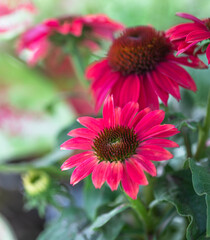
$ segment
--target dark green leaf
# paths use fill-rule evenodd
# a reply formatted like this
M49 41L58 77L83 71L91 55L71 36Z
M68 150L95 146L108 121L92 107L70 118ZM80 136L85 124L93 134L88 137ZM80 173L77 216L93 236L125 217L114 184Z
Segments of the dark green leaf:
M156 204L161 201L166 201L172 203L176 208L178 213L182 216L188 217L190 222L188 226L186 236L188 240L194 240L200 237L205 234L206 228L206 207L205 200L204 196L198 196L195 192L193 188L191 178L192 178L191 174L189 170L182 170L172 174L168 174L156 180L156 184L154 187L155 192L154 192L156 200L152 203L152 206Z
M194 159L191 159L189 160L190 164L190 168L192 172L192 176L193 186L197 194L201 196L204 195L205 195L206 202L207 208L207 227L206 225L207 231L207 236L210 237L210 164L209 160L206 162L202 164L198 164Z

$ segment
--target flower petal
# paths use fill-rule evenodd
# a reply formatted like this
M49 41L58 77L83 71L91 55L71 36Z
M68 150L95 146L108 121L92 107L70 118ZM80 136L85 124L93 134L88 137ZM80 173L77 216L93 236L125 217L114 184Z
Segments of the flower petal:
M105 101L103 109L104 126L108 128L110 127L114 127L115 125L115 114L114 105L113 96L108 96Z
M82 162L73 172L71 176L70 183L71 184L75 185L76 184L80 181L86 177L90 174L91 174L95 167L98 163L97 157L93 156L88 159Z
M210 32L201 30L197 30L195 31L194 31L188 34L185 40L187 42L202 41L210 38Z
M161 147L154 145L144 145L146 146L141 146L137 149L137 153L140 155L141 155L149 160L155 161L159 161L168 160L174 157L173 156L168 150L167 150Z
M74 129L69 132L68 135L74 137L80 137L90 139L96 138L95 137L97 134L91 130L90 129L82 128L76 128L78 129Z
M167 139L150 139L148 140L147 140L143 142L140 143L140 146L149 145L156 145L158 146L170 148L179 147L179 145L177 143Z
M104 127L103 121L99 121L102 119L97 118L99 119L97 119L90 117L79 117L77 120L80 124L84 126L97 133L101 131Z
M107 178L109 166L110 164L110 162L107 162L103 161L99 163L94 169L92 173L92 180L95 187L96 188L101 188L102 184L103 185Z
M89 151L81 153L80 153L73 156L72 156L65 161L62 165L61 167L62 171L65 170L67 170L74 167L78 165L82 162L88 159L92 156L93 156L93 152Z
M147 179L140 165L135 160L131 158L132 159L126 160L126 164L127 172L131 179L135 182L141 185L147 185L148 183Z
M138 163L142 168L143 170L147 172L152 176L156 176L157 174L156 168L154 164L149 160L142 156L138 155L134 155L133 158L134 160L138 162Z
M136 199L137 197L137 196L139 189L139 184L138 184L131 179L127 172L127 170L125 166L123 168L123 174L121 182L122 182L122 186L124 190L132 199Z
M200 24L200 25L205 27L204 23L199 19L196 17L192 15L187 13L177 12L176 15L183 18L188 19Z
M92 140L79 137L75 138L73 138L66 141L62 144L61 143L60 149L63 150L77 149L86 150L90 150L92 149L91 145L92 147Z
M126 104L123 108L121 114L121 124L122 126L126 126L129 125L129 124L133 119L137 113L139 108L139 107L138 103L134 102L130 102Z
M209 44L206 50L206 55L208 60L208 64L210 64L210 44Z
M87 67L85 75L87 79L99 78L103 75L105 71L104 71L108 66L108 61L106 59L96 62L93 63Z
M131 122L130 121L128 125L131 129L132 127L135 128L136 126L143 117L151 111L151 109L147 107L147 108L144 109L139 112L134 118Z
M120 181L122 177L123 171L123 167L121 162L112 162L109 167L108 172L107 178L107 182L110 187L112 191L117 189Z

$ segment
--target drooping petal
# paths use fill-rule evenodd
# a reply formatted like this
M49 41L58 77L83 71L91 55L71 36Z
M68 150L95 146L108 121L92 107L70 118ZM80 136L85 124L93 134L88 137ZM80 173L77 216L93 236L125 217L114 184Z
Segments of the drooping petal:
M109 167L108 169L107 182L110 187L112 191L117 189L120 181L122 177L123 171L123 167L121 162L112 162Z
M138 75L138 77L140 81L140 92L138 101L139 105L139 108L140 110L145 108L148 107L147 104L147 98L145 90L144 81L143 77L142 75Z
M148 183L147 179L141 167L134 159L130 158L130 159L125 161L126 163L127 172L131 179L135 182L141 185L147 185Z
M144 157L140 155L135 155L132 157L142 168L142 169L149 173L152 176L156 176L157 173L155 165L149 160Z
M65 170L67 170L74 167L78 165L82 162L88 159L92 156L93 156L93 152L92 151L88 151L86 152L80 153L73 156L72 156L65 161L62 165L61 167L62 171Z
M82 162L73 172L71 176L70 183L71 184L75 185L76 184L80 181L86 177L90 174L91 174L95 167L98 163L97 157L93 156L88 159Z
M210 38L210 32L201 30L196 30L198 31L194 31L188 34L185 41L187 42L202 41Z
M193 79L191 77L186 70L182 68L176 64L175 64L171 62L164 62L159 64L158 69L161 73L167 76L175 81L180 85L185 88L187 88L193 91L197 91L195 90L197 89Z
M104 71L107 67L108 69L108 64L106 59L102 60L96 63L96 62L93 63L87 67L85 75L87 79L99 78L103 75L105 71Z
M137 102L138 98L139 98L140 86L140 82L138 76L135 74L131 74L125 79L122 88L120 90L120 106L124 106L127 102L134 101L132 102Z
M103 161L101 162L97 165L96 166L93 171L92 174L92 180L95 187L96 188L101 188L102 184L103 185L107 178L109 166L111 164L108 162Z
M110 127L114 127L115 125L115 112L114 107L113 96L108 96L106 100L105 101L103 109L104 126L108 128Z
M205 27L204 23L199 19L196 17L192 15L187 13L177 12L176 15L183 18L188 19L200 24L201 26Z
M95 137L97 134L91 130L90 129L82 128L76 128L78 129L74 129L69 132L68 135L74 137L80 137L90 139L96 138Z
M146 146L141 146L137 149L137 153L140 155L141 155L149 160L158 161L168 160L174 157L173 156L168 150L167 150L161 147L154 145L144 145Z
M177 143L167 139L150 139L148 140L147 140L143 142L140 143L140 146L149 145L156 145L158 146L170 148L179 147L179 145Z
M133 119L136 114L137 114L139 107L138 103L134 102L130 102L126 104L123 108L121 114L121 121L120 121L122 126L126 126L129 125L129 124Z
M139 184L138 184L131 179L127 172L127 170L125 166L123 168L123 174L121 182L122 182L122 186L124 190L132 199L136 199L137 197L137 196L139 189Z
M79 117L77 120L80 124L84 126L97 133L101 131L104 127L104 123L103 125L102 121L99 121L99 119L97 119L90 117Z
M156 125L157 125L161 124L164 119L165 115L164 111L160 110L154 110L143 117L136 126L135 129L135 130L138 134L139 132L141 133L146 131L150 129Z
M62 150L79 149L86 150L90 150L92 149L91 145L92 147L92 140L79 137L75 137L77 138L73 138L66 141L62 144L61 143L60 149Z

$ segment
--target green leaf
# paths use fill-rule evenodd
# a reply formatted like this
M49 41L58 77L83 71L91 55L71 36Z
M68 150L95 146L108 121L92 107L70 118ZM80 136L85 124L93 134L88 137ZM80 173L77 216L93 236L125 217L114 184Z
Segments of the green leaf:
M92 226L95 230L95 228L99 228L103 226L105 224L112 218L118 214L122 212L128 208L130 206L127 204L122 204L119 206L107 213L103 214L98 217L97 218L94 222Z
M205 197L207 208L207 223L206 227L207 231L206 230L207 237L210 237L210 160L201 164L195 163L197 162L193 159L188 160L190 164L190 168L192 172L192 178L193 186L196 192L199 196L205 195Z
M198 196L195 192L193 188L191 178L192 178L190 170L182 170L159 178L156 182L154 188L155 201L150 205L153 206L162 201L166 201L172 204L176 207L177 211L181 216L185 216L189 218L189 224L187 230L186 236L187 240L193 240L197 239L205 234L206 228L206 207L205 200L204 196Z
M96 189L93 185L92 181L90 176L85 179L85 184L83 194L84 192L84 207L87 214L90 219L93 220L95 219L98 208L103 205L114 200L117 195L117 191L113 192L105 185L100 189Z

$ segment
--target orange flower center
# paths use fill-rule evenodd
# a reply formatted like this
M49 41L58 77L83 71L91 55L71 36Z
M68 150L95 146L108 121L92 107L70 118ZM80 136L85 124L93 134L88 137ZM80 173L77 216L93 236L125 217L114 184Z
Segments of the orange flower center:
M128 28L123 32L121 36L115 39L108 53L108 60L109 64L114 71L118 71L125 75L132 73L142 74L149 71L153 70L158 63L164 60L167 54L172 51L172 47L169 41L165 36L164 32L157 31L153 28L149 26L138 26L140 27Z
M96 155L100 161L107 161L111 162L115 161L119 161L123 162L126 159L135 154L136 148L138 147L139 143L137 136L134 131L134 130L127 127L121 126L117 126L119 127L111 128L106 128L102 130L94 140L93 143L93 147L92 147Z

